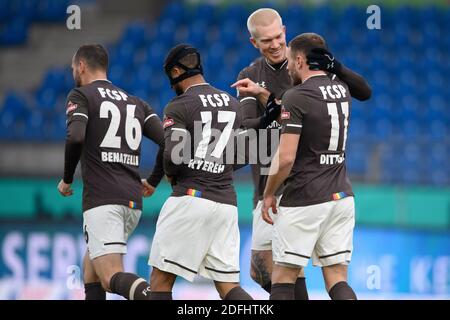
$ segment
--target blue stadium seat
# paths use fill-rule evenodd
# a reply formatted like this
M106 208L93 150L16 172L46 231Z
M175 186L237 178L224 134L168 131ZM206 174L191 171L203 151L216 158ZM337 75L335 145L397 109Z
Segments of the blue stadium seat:
M167 85L169 85L169 83L167 79L166 78L165 74L158 72L153 75L151 80L149 84L150 86L150 90L155 94L159 94L162 89Z
M175 93L173 92L168 83L167 84L161 92L160 91L159 98L159 105L161 106L160 108L161 112L163 109L172 98L175 97Z
M378 142L382 142L387 141L393 136L394 130L394 125L390 119L381 117L378 119L372 124L371 131L373 135L373 139Z
M192 17L192 21L202 21L202 23L211 24L215 22L216 21L214 21L218 14L213 5L208 3L199 3L197 7L194 11L194 13Z
M40 0L37 4L35 16L35 21L64 21L67 16L66 11L69 4L69 0Z
M133 60L134 53L136 49L136 45L134 42L127 39L120 43L120 44L117 49L117 59L116 63L120 63L123 68L130 68L131 65Z
M153 78L154 70L151 66L147 65L143 65L134 72L132 81L131 82L131 88L133 88L133 90L143 90L148 91L150 88L150 84ZM161 70L157 70L157 72L161 72Z
M151 107L153 107L149 97L149 90L141 88L136 87L132 87L132 92L128 92L131 94L138 97L149 104L150 104Z
M186 13L186 9L182 2L172 1L165 7L161 15L160 14L160 19L171 18L169 19L174 19L175 21L179 21L181 22Z
M43 87L43 88L37 91L35 95L35 99L38 107L42 112L51 113L55 110L57 98L57 91L54 89L50 87Z
M367 171L368 167L368 160L370 156L370 149L365 143L348 141L346 150L346 161L348 170L351 175L361 176L360 177L364 176Z
M27 32L29 23L24 17L20 17L10 21L5 24L3 28L0 28L0 44L7 45L15 45L20 44L26 41L27 37Z
M165 19L160 21L158 27L157 36L155 40L169 46L173 43L175 35L179 21L175 19L171 18L167 18Z
M144 43L146 38L146 28L148 27L145 23L139 22L133 22L135 23L130 23L126 28L122 37L122 39L132 42L135 47L137 47Z
M19 17L23 18L28 21L31 21L34 17L36 9L37 9L38 1L34 0L13 0L5 1L5 0L0 2L8 3L9 7L4 8L1 4L0 7L7 11L7 18L11 18L15 19Z
M8 17L10 16L9 11L9 5L8 1L4 0L2 1L0 1L0 25L6 22Z
M124 77L125 75L125 71L123 66L118 64L110 67L109 74L108 76L110 81L120 86L123 82Z
M239 32L240 28L238 22L234 21L226 21L222 26L220 32L220 41L227 47L232 47L238 44L238 39L236 36Z
M206 30L208 30L208 25L206 21L204 20L200 20L192 23L189 29L190 29L188 33L187 42L188 43L197 48L200 49L204 47L206 43Z
M444 141L448 138L449 130L446 123L443 119L436 119L431 122L427 134L436 141Z
M141 152L141 170L145 172L144 176L147 177L151 172L155 163L154 164L154 160L158 151L159 150L157 145L148 139L144 138L142 139Z
M232 3L224 8L224 9L220 14L221 21L225 23L231 22L235 23L239 25L243 25L245 24L248 17L248 15L247 11L243 5L236 3Z
M67 69L55 69L57 68L48 70L46 75L45 75L40 88L53 89L58 92L64 90L66 87L66 75Z
M25 125L27 129L23 134L23 139L25 139L29 141L38 141L42 140L42 131L44 120L44 118L43 113L38 110L33 110L26 119L25 121Z
M397 145L391 144L386 144L382 145L380 161L381 174L380 178L382 183L399 183L401 179L400 172L401 174L401 166L399 162L399 150Z
M2 126L7 127L11 125L16 121L26 119L30 111L27 105L26 98L22 95L15 92L8 92L3 102L3 107L0 111L0 117L2 122Z
M165 57L169 49L168 47L161 43L155 43L151 45L153 46L148 47L147 51L147 55L146 62L152 67L156 70L162 70L164 62Z

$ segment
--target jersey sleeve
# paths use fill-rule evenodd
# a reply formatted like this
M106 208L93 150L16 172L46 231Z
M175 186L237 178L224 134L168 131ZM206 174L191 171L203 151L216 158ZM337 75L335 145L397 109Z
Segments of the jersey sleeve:
M72 183L75 171L80 158L85 137L86 127L88 120L88 103L86 98L82 93L75 89L68 94L66 105L67 127L65 150L64 174L63 179L65 183Z
M74 88L69 94L66 101L66 108L67 126L73 121L82 121L87 123L89 117L88 108L88 103L87 99L81 92Z
M335 74L339 79L347 85L351 96L361 101L368 100L372 94L372 90L369 84L366 79L357 73L350 69L344 66L342 66L339 73ZM334 80L334 78L331 79Z
M145 117L143 127L143 135L151 140L160 146L164 141L164 133L161 120L157 114L150 105L143 100L139 99L139 100L143 106L145 113Z
M188 115L184 103L177 101L171 101L166 107L164 111L164 119L163 123L165 144L163 162L164 170L167 176L172 177L177 175L179 168L172 160L171 156L173 148L180 142L180 137L185 143L186 141L185 135L189 134L186 128L188 121Z
M184 104L176 101L174 101L169 103L166 107L164 111L163 127L165 132L167 132L177 128L180 129L186 129L187 120L187 116L186 111Z
M307 102L305 96L294 91L289 90L285 94L282 99L282 103L281 120L282 129L281 134L286 133L301 134L303 123L303 119L306 113Z
M259 129L262 115L259 107L259 103L256 97L248 96L242 96L239 94L239 90L237 90L237 97L239 102L242 115L242 125L246 128ZM249 77L244 68L239 74L237 80L241 80Z

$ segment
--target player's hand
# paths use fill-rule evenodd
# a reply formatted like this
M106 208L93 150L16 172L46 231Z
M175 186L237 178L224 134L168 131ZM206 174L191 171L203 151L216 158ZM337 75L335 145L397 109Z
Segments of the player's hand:
M269 214L269 209L272 209L272 214L277 214L277 209L276 207L277 201L276 197L274 195L270 196L265 196L263 200L262 211L262 217L264 221L272 225L273 225L273 221Z
M68 184L63 181L63 179L60 181L57 188L61 195L65 197L73 195L73 189L71 188L71 184Z
M143 197L149 197L155 192L156 188L149 184L146 179L141 179L143 190L142 188L142 193Z
M320 70L330 72L335 74L339 72L342 66L340 62L336 60L332 53L327 50L323 48L313 48L307 56L307 62L310 70L316 71Z
M248 78L246 78L237 81L231 85L231 87L235 88L239 91L239 95L242 96L253 96L255 97L261 94L264 89L260 86Z
M262 120L261 127L263 128L267 128L273 121L278 119L281 113L281 101L275 99L275 94L271 93L268 99L266 107L263 118L260 120Z

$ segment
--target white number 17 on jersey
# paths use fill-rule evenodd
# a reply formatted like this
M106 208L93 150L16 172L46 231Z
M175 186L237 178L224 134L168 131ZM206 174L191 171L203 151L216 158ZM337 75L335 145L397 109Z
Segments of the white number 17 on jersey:
M226 123L226 125L220 136L220 137L214 149L210 155L216 158L220 158L221 157L231 135L236 116L236 113L232 111L218 111L218 123ZM212 133L211 129L212 117L212 111L205 111L200 113L201 115L202 123L204 124L202 132L202 139L199 144L197 148L194 156L203 160L206 156Z

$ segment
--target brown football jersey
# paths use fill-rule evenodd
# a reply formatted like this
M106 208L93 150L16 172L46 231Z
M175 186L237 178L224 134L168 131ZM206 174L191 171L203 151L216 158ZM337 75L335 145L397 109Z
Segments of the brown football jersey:
M107 80L98 80L86 85L72 90L68 95L66 110L68 127L75 121L82 121L86 123L85 139L81 156L81 164L83 183L83 211L102 205L113 204L123 205L138 209L142 209L142 185L138 169L140 162L141 141L143 135L151 139L158 144L163 144L163 131L160 119L148 104L136 97L130 95Z
M182 196L187 195L199 197L225 204L236 205L236 195L233 184L233 176L234 158L226 159L226 151L234 137L233 132L241 126L241 115L238 101L227 93L217 89L206 83L190 86L184 93L174 98L165 108L163 126L164 125L166 146L164 158L165 173L175 181L172 196ZM172 150L178 150L175 141L183 142L184 147L181 153ZM189 136L188 140L181 140L185 136ZM177 159L177 154L182 154L182 157Z
M256 60L249 66L244 69L239 73L238 80L248 78L262 87L275 94L276 98L280 99L284 92L292 87L292 83L287 68L287 60L276 67L269 64L265 58L261 57ZM244 97L240 96L238 91L238 100L240 101L244 126L248 128L258 129L259 125L259 121L265 110L265 106L260 103L255 97ZM263 195L268 176L262 173L261 168L270 168L270 162L265 159L259 159L257 164L251 164L253 182L255 186L254 201L254 207L258 200L262 200ZM266 129L265 133L264 130L258 131L258 139L266 139L267 143L267 156L274 156L268 151L277 149L273 147L274 143L271 138L271 134L267 131L272 130L279 130L281 127L277 121L273 121ZM277 191L277 195L282 194L283 186ZM279 141L274 142L278 145Z
M300 134L300 140L294 165L286 182L286 186L279 206L291 207L306 206L336 200L353 195L351 184L347 176L345 158L345 152L351 109L351 98L349 90L346 84L335 77L331 78L324 74L312 76L300 84L287 91L282 98L282 111L281 115L282 129L282 134Z

